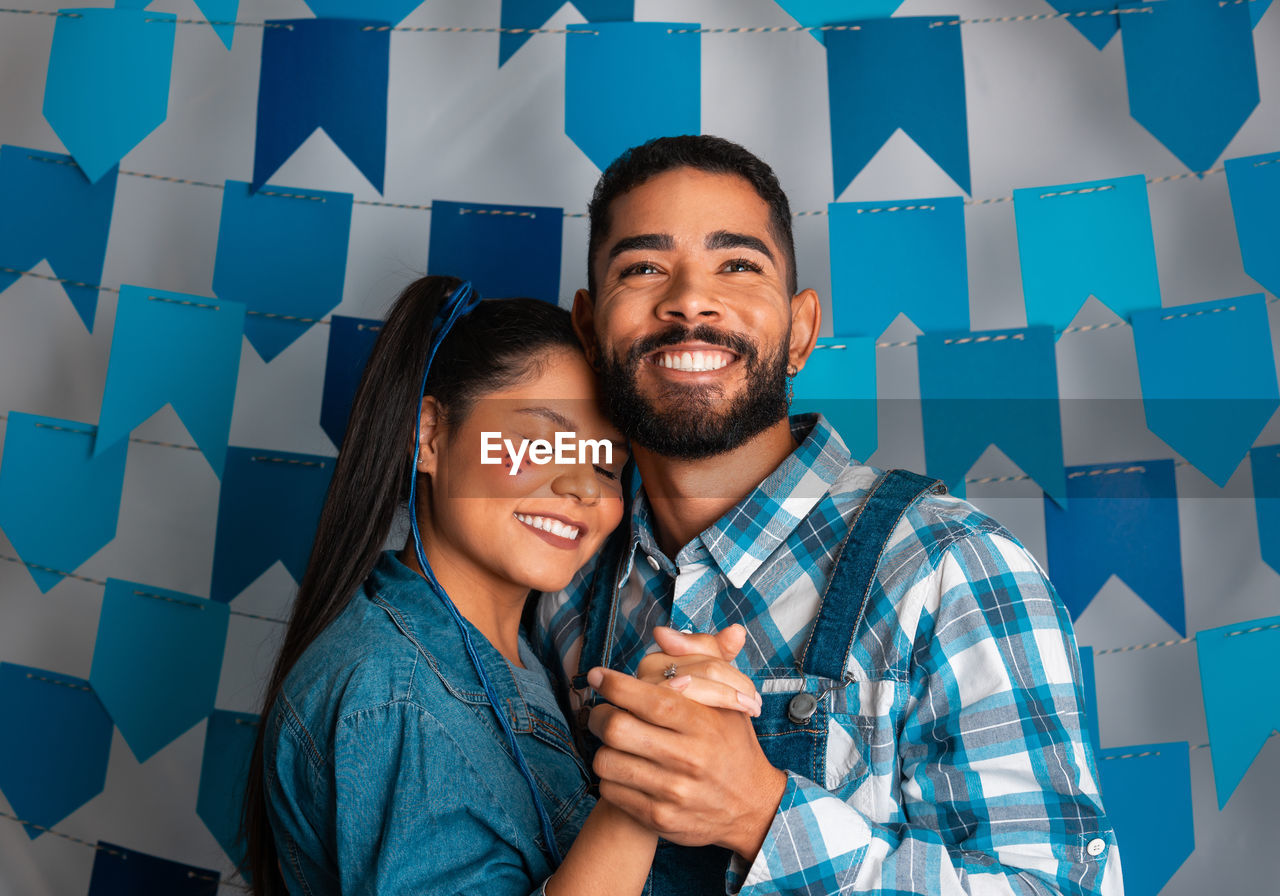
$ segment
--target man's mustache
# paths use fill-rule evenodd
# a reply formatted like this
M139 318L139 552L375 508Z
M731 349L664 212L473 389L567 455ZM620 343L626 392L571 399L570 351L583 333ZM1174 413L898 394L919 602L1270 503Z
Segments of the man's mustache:
M755 343L740 334L725 332L707 324L691 327L675 324L663 330L641 339L634 343L628 353L629 360L633 362L658 349L687 342L700 342L725 348L751 362L759 355Z

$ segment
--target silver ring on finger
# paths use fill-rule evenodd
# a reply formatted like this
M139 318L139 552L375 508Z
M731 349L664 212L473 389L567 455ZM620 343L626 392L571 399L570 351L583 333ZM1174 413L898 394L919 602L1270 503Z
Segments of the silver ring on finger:
M663 671L664 678L668 680L674 679L677 675L678 669L677 664L671 662Z

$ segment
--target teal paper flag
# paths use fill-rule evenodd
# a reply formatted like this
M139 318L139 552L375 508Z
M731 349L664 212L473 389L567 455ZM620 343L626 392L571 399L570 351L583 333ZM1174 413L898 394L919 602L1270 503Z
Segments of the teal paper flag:
M1280 573L1280 444L1253 448L1250 453L1258 534L1262 558L1275 572Z
M430 273L455 276L470 280L481 295L489 297L530 297L557 304L559 297L561 249L564 217L562 208L503 205L483 205L432 200L428 264Z
M1280 295L1280 232L1280 151L1246 158L1226 160L1225 165L1237 235L1245 272L1274 295Z
M8 416L0 474L0 525L42 592L47 592L115 537L125 474L127 442L121 441L94 456L96 427L78 422L13 412Z
M259 716L216 709L209 717L197 799L197 814L236 866L242 863L245 852L244 841L238 836L249 767L259 722Z
M1267 312L1263 295L1258 294L1231 299L1136 312L1131 316L1147 426L1219 486L1224 486L1280 403Z
M1097 50L1102 50L1120 28L1120 16L1114 12L1117 3L1113 0L1047 0L1050 6L1066 16L1066 20L1093 44Z
M119 298L95 450L99 455L124 438L139 424L170 403L219 477L226 455L237 379L245 313L244 304L124 285Z
M547 22L564 4L566 0L501 0L499 47L499 66L503 65L532 36L531 31L542 28ZM634 18L635 0L574 0L573 4L588 22L617 21L628 21Z
M1270 686L1275 674L1275 657L1280 654L1280 615L1197 632L1196 639L1202 689L1219 809L1223 809L1272 732L1280 728L1280 689ZM1267 683L1267 686L1241 687L1242 682Z
M855 19L886 18L892 15L901 4L903 0L777 0L779 6L800 24L810 29L810 33L823 44L828 33L823 26L834 26Z
M1084 646L1079 648L1080 663L1085 715L1091 743L1095 757L1101 754L1101 745L1097 703L1097 693L1093 647Z
M821 412L840 435L854 457L865 459L875 452L878 442L878 430L876 392L875 340L871 338L819 338L817 346L794 381L792 413Z
M1126 746L1102 751L1098 763L1101 789L1108 818L1113 825L1123 862L1125 896L1157 896L1194 850L1195 844L1188 743L1183 742Z

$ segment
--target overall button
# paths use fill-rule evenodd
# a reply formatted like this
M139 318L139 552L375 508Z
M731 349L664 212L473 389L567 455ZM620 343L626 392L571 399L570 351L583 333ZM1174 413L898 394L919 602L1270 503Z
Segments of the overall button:
M809 721L817 710L817 698L811 693L799 693L790 700L787 713L789 720L796 724L803 724Z
M1086 847L1086 852L1093 857L1099 857L1106 849L1106 844L1104 840L1100 838L1095 838L1088 843Z
M646 555L646 560L653 570L658 571L660 570L660 565L658 561L651 555Z

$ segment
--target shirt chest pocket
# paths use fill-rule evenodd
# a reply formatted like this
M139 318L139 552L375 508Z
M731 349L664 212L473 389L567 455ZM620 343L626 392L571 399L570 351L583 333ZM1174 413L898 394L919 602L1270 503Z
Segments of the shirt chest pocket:
M856 789L869 772L870 762L867 737L874 728L874 722L849 711L845 695L850 688L846 683L809 675L803 678L767 678L755 680L762 697L762 713L752 721L762 750L775 767L797 773L832 791Z

